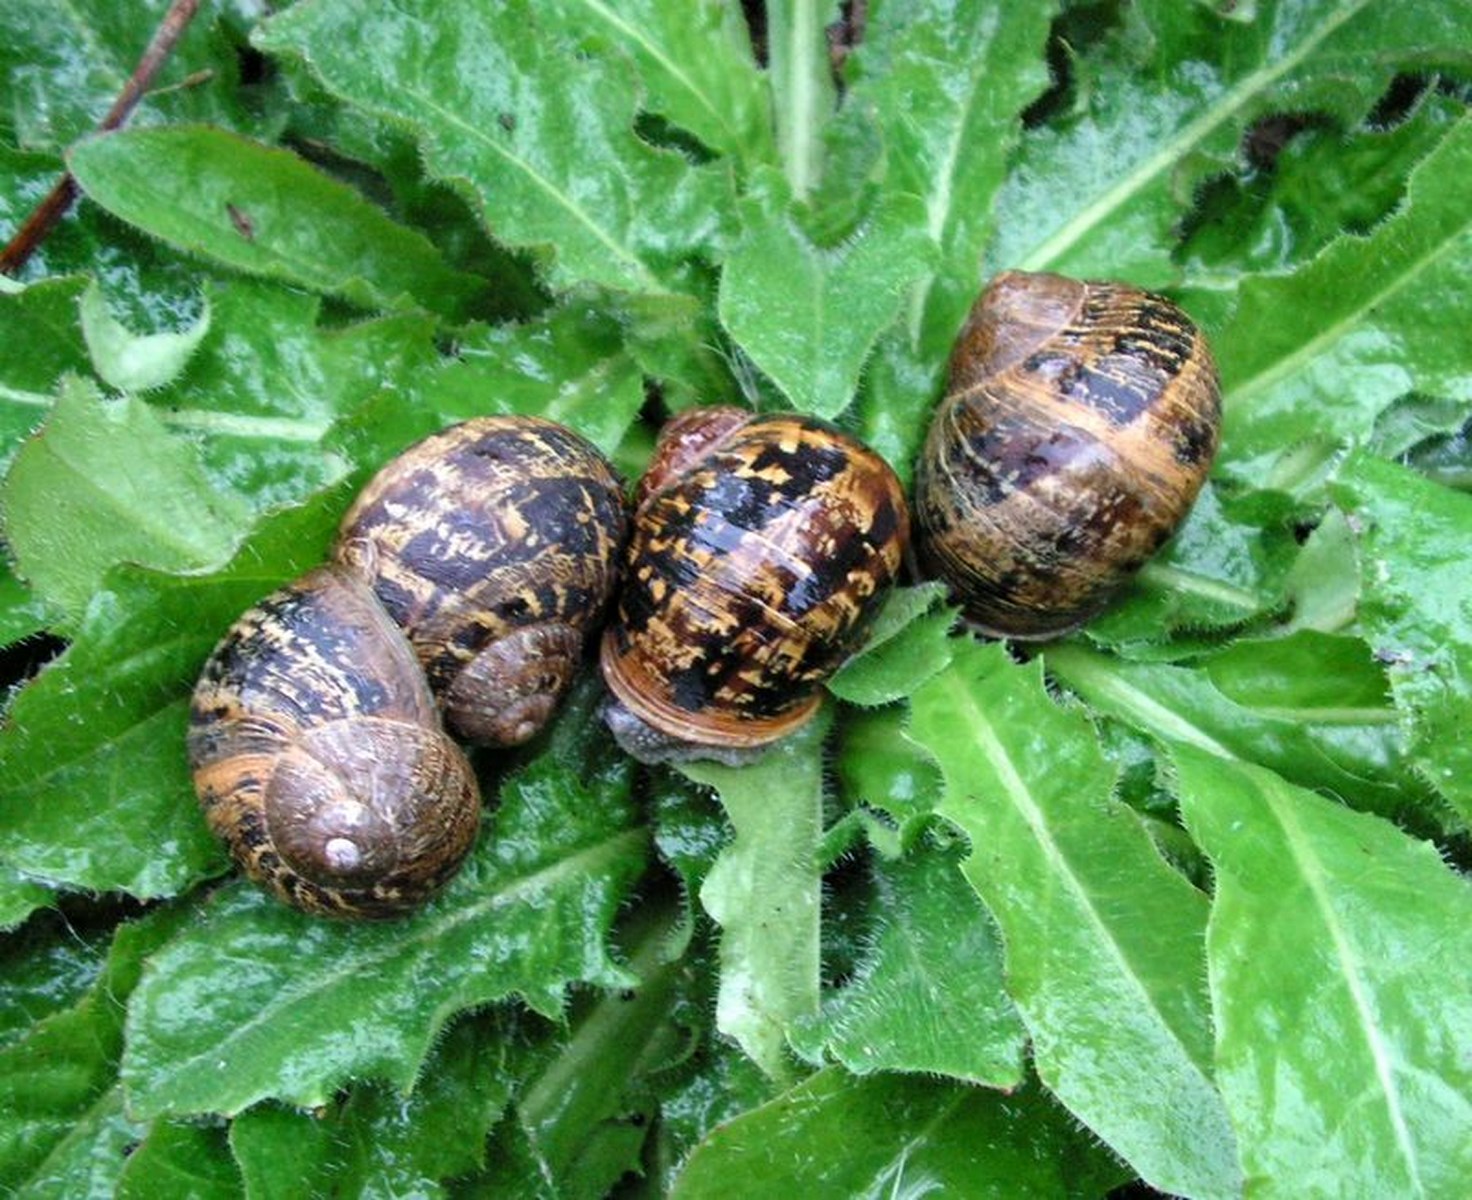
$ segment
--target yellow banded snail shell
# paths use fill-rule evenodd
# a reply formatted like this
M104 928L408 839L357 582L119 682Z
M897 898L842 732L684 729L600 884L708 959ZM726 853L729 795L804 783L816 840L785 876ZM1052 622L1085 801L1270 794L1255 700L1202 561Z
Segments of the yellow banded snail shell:
M953 351L948 388L929 429L916 476L917 551L924 569L947 580L974 623L988 634L1038 640L1067 633L1095 615L1169 537L1184 519L1208 473L1219 438L1220 394L1217 370L1203 335L1178 307L1163 297L1123 284L1079 281L1055 275L1007 272L997 276L976 303Z
M655 453L654 475L641 490L615 616L604 635L600 665L613 698L604 715L623 748L645 761L699 756L739 763L809 719L820 702L820 686L859 645L901 568L910 522L901 486L888 464L861 443L824 422L793 414L756 416L734 409L707 409L684 415L668 426Z
M409 636L452 732L474 742L507 746L526 741L544 725L572 680L589 634L600 621L616 581L618 558L628 527L622 482L603 454L583 437L554 422L522 415L473 419L427 437L387 464L366 486L342 521L336 557L369 581L387 611Z
M361 580L336 567L315 570L268 596L237 621L210 655L193 695L187 745L195 786L209 824L247 874L295 906L321 915L390 917L420 904L455 872L473 844L480 818L477 785L463 753L443 734L434 702L408 643Z

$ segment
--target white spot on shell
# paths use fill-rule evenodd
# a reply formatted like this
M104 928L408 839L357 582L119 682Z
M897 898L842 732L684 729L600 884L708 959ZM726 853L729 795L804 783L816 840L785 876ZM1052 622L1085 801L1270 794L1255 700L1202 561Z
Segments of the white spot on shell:
M324 850L326 862L332 870L343 872L350 871L358 867L362 860L362 853L357 844L349 839L341 837L333 837L327 842Z

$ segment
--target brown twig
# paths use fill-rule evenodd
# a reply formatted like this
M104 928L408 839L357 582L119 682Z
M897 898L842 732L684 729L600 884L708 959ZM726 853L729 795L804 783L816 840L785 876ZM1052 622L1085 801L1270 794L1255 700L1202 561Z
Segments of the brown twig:
M174 0L132 74L98 127L101 132L116 129L124 123L143 96L197 11L201 0ZM78 194L76 181L69 172L64 173L56 185L31 214L0 255L0 274L16 275L68 209Z

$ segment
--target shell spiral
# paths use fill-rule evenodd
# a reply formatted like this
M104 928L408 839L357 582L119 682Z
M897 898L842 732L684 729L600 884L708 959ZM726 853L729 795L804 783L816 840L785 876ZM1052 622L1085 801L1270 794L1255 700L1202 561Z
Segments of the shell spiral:
M394 916L421 903L453 875L474 843L479 821L479 795L464 754L442 733L435 705L410 647L363 582L338 567L315 570L268 596L237 621L210 655L193 695L188 752L197 792L208 822L246 873L292 905L319 914L370 917Z
M1216 368L1203 335L1178 307L1163 297L1118 283L1078 281L1054 275L1006 272L995 279L974 306L952 356L948 389L932 421L916 473L917 550L923 567L947 581L973 621L987 633L1025 639L1053 638L1077 627L1102 609L1183 522L1209 471L1219 438L1220 392Z
M685 443L675 455L657 447L654 459L670 477L651 480L637 509L615 616L603 637L601 663L605 681L617 702L607 717L622 745L640 758L722 756L721 751L761 747L802 725L820 704L820 686L859 645L901 567L910 523L903 493L895 474L877 454L828 424L798 415L752 416L708 409L715 440L703 446L690 437L691 417L672 423L670 436Z
M504 416L474 419L427 437L389 463L366 486L342 521L336 558L369 581L383 606L409 637L451 731L472 741L506 746L525 741L543 726L571 682L587 638L604 613L616 580L619 555L628 527L622 481L599 450L570 429L536 417Z

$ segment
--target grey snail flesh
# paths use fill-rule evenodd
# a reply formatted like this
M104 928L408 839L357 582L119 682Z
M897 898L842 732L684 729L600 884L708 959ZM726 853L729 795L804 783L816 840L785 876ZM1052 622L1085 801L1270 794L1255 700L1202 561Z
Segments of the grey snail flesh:
M192 699L187 747L196 790L208 822L246 874L298 909L326 915L388 918L420 905L456 872L475 841L480 809L477 785L465 756L441 731L436 707L410 646L363 582L339 568L318 568L265 598L234 623L206 662Z
M956 344L946 395L934 415L916 470L917 555L924 570L947 581L972 622L985 633L1020 639L1046 639L1070 632L1101 611L1184 521L1207 475L1219 441L1221 385L1204 335L1176 305L1163 297L1119 283L1078 281L1055 275L1007 272L997 276L976 303Z

